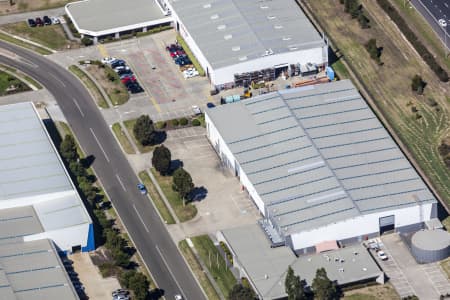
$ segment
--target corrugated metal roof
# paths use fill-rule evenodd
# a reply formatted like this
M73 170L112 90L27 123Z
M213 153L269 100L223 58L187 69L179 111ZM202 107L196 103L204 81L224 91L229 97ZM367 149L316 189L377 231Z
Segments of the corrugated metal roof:
M23 240L23 237L34 234L44 232L43 228L32 206L23 206L25 207L20 207L5 209L0 209L0 244L11 243L15 241L19 241Z
M69 299L79 299L71 284L63 266L57 256L56 250L48 239L35 241L14 243L0 245L0 299L47 299L52 300Z
M321 37L295 2L288 0L257 1L253 0L171 0L171 4L174 10L213 68L219 68L239 63L242 59L249 60L263 56L288 52L295 50L323 47L324 43Z
M272 219L287 234L309 229L365 214L416 205L420 203L436 202L435 198L350 81L345 80L331 83L280 91L252 98L247 100L210 109L206 112L235 156L238 163L246 174L265 204Z

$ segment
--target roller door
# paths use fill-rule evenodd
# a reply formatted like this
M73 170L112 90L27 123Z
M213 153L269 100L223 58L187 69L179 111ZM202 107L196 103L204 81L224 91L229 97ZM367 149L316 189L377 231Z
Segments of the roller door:
M384 233L390 232L394 231L395 227L395 215L390 215L392 216L388 216L379 218L379 222L380 234L381 235Z

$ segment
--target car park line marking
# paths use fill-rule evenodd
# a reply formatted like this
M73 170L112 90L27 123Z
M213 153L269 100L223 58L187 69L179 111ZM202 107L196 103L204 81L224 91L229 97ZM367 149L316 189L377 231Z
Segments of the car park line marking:
M148 233L149 233L149 229L148 228L144 222L140 214L135 205L134 203L133 206L133 207L137 215L144 227L147 232Z
M106 49L104 45L100 44L97 45L97 46L101 55L104 57L108 57L109 55L108 56L108 51Z
M155 247L161 257L163 262L168 270L170 274L174 280L181 293L182 294L184 299L187 299L184 292L181 287L174 275L168 264L161 251L157 244Z
M57 81L64 87L66 87L66 85L58 78L51 73L48 74L55 79Z
M117 173L116 176L116 177L122 187L124 191L128 191L127 190L120 177Z
M83 117L85 116L82 110L81 109L81 108L78 103L76 99L74 98L72 98L72 99L74 103L78 109L80 113L82 116Z
M109 158L106 153L99 141L94 132L92 128L90 128L90 130L94 138L99 146L105 157L108 162L110 162Z

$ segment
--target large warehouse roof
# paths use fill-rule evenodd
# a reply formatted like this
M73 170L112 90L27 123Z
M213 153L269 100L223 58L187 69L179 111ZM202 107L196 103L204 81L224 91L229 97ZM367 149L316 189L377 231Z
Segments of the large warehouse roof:
M74 22L81 33L101 35L114 33L119 31L135 29L139 27L155 25L151 23L163 20L158 23L169 22L170 18L165 17L160 9L154 0L135 0L131 1L117 0L84 0L66 4L66 10Z
M237 258L239 265L243 267L263 299L276 299L285 296L284 282L287 269L290 265L295 273L311 285L317 269L323 267L331 280L336 280L339 285L353 283L359 281L377 278L382 273L366 249L360 245L353 246L331 251L321 254L308 255L297 258L288 247L283 247L271 248L268 239L259 226L259 225L256 224L224 230L221 232Z
M13 215L18 214L17 218L11 218L2 226L13 233L23 227L23 232L17 232L17 235L27 236L35 231L41 232L41 226L44 231L48 231L92 222L90 218L58 155L42 122L39 118L31 103L21 103L19 104L0 106L0 161L0 216L7 213ZM28 227L35 223L31 220L37 216L39 226L34 229ZM30 207L15 211L12 207ZM16 227L19 222L22 226Z
M262 56L325 46L321 37L298 6L295 1L287 0L260 1L254 0L172 0L171 5L185 27L209 62L212 67L219 68L235 64L247 60L258 58Z
M435 202L435 198L385 129L349 80L274 92L236 103L225 105L206 111L209 116L264 203L270 216L287 234L315 228L361 215L411 206L424 203Z
M69 300L74 299L79 299L57 255L57 253L51 241L45 239L36 241L13 243L0 245L0 299L39 299L58 300L62 299Z

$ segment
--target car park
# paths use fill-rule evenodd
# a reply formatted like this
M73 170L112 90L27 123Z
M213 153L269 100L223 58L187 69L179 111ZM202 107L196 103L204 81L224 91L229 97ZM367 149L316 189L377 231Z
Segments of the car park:
M44 16L43 19L44 26L45 25L52 25L52 21L51 20L48 16Z
M36 25L39 26L43 26L44 24L41 18L39 17L38 16L35 20Z
M147 192L145 185L141 183L139 183L138 182L137 187L141 194L145 195Z
M35 20L31 19L28 19L27 22L29 27L36 27L36 23Z

